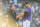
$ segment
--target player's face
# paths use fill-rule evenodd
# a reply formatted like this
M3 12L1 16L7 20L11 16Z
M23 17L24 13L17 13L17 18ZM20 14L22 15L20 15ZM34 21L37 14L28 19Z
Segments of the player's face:
M30 4L25 4L25 7L28 7L29 5Z
M15 8L14 4L13 6L12 4L11 10L14 10Z

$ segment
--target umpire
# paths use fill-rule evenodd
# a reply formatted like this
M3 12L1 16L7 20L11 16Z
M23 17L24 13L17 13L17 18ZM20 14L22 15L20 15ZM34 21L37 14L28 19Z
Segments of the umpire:
M10 7L10 12L15 20L16 20L16 13L14 9L16 8L14 7L16 6L12 5Z

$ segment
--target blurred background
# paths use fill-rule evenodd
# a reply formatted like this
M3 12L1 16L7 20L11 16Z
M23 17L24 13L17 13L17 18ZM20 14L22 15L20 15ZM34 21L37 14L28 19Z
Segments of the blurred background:
M13 5L11 4L15 5L15 10L17 15L18 15L26 10L25 6L23 4L27 1L29 1L32 9L32 15L31 19L32 17L31 23L31 27L40 27L40 0L0 0L0 27L17 27L15 25L18 23L13 19L12 15L8 12L10 9L10 5ZM20 17L18 21L20 25L20 27L22 27L22 17Z

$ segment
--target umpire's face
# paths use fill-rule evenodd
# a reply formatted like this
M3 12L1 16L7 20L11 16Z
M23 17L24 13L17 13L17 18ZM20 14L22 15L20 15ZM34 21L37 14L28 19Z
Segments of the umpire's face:
M11 10L14 10L15 8L15 6L13 4L11 7Z

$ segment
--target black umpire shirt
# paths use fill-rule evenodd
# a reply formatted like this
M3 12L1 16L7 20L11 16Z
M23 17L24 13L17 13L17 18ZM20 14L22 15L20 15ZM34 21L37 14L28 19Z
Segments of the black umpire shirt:
M10 12L12 15L15 20L16 18L16 12L14 10L10 10Z

